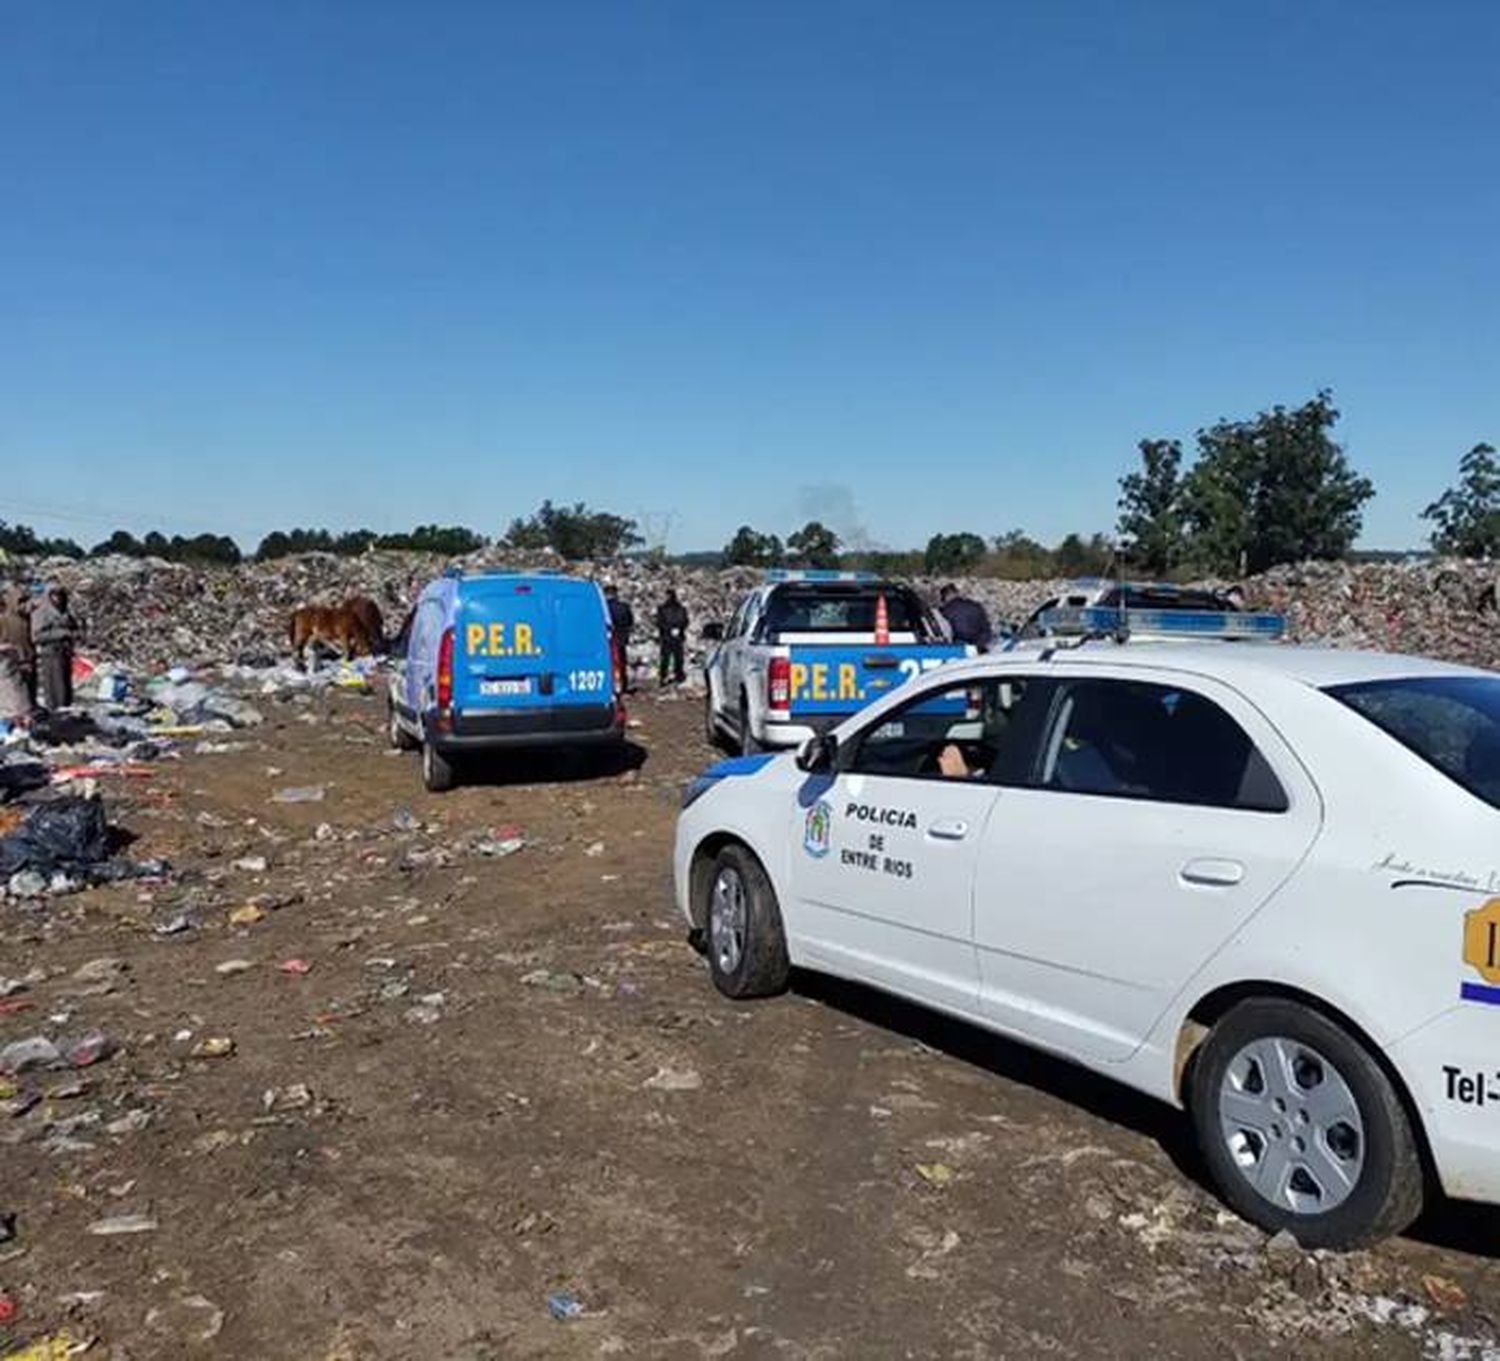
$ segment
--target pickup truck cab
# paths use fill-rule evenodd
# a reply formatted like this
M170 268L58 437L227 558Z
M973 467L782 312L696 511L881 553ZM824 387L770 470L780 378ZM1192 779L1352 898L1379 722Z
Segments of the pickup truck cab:
M974 649L948 641L940 624L911 587L863 573L830 571L773 571L741 604L706 660L706 729L710 742L732 741L743 753L795 747L816 733L825 731L903 682L938 666L973 654Z
M470 757L517 747L563 747L624 741L625 717L618 689L618 649L599 585L577 578L545 574L469 574L453 569L424 588L395 642L389 690L389 734L393 747L421 750L424 782L431 791L446 790L455 782L457 764Z

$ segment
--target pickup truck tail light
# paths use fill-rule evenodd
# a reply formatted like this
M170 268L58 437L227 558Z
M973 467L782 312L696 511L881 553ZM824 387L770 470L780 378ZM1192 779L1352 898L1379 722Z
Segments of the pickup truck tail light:
M450 626L442 633L439 647L435 683L437 708L441 711L446 711L451 708L453 691L454 631Z
M786 712L790 706L791 674L790 658L777 656L770 659L768 671L767 700L769 709Z

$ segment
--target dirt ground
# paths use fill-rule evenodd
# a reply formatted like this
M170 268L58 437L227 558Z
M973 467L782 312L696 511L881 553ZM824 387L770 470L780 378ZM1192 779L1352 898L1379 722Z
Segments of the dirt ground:
M268 706L268 722L213 751L161 762L149 780L111 782L106 795L137 856L165 856L177 869L171 883L100 888L5 913L0 975L31 982L0 1005L0 1041L103 1031L119 1049L85 1069L25 1074L0 1110L0 1215L16 1216L9 1242L0 1219L0 1354L65 1330L94 1356L298 1358L1263 1356L1500 1356L1496 1215L1444 1206L1407 1238L1354 1256L1309 1255L1235 1221L1203 1188L1180 1115L1048 1059L857 989L805 977L783 998L737 1006L716 995L671 906L669 845L682 783L709 760L697 697L636 699L636 760L621 772L514 763L444 797L422 792L415 759L386 751L377 698L337 694ZM323 785L321 802L275 803L275 791ZM554 1319L548 1296L570 1291L580 1316Z

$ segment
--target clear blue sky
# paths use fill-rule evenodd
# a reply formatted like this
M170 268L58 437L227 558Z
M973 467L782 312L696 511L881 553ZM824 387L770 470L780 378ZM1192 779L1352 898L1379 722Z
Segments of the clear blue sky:
M1364 542L1406 547L1422 535L1417 516L1476 440L1500 441L1500 6L1493 3L1001 3L701 3L204 3L12 0L0 16L0 516L93 542L112 528L229 531L248 547L268 528L297 522L391 530L437 519L495 532L548 495L639 515L675 549L719 546L742 520L784 533L814 512L890 546L920 543L936 529L1028 530L1045 539L1112 526L1117 481L1141 436L1190 435L1199 425L1333 388L1352 461L1378 483Z

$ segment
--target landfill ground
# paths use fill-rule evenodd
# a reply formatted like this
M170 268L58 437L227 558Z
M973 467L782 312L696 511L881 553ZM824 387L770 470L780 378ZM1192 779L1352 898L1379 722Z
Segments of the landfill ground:
M0 976L30 981L0 1004L0 1042L103 1031L119 1049L86 1068L23 1074L0 1114L0 1253L0 1352L63 1333L98 1356L291 1358L1284 1356L1498 1356L1500 1217L1474 1208L1442 1206L1407 1237L1362 1254L1308 1254L1234 1220L1203 1187L1182 1116L1077 1070L862 990L804 977L786 997L735 1005L716 995L671 906L669 846L682 783L709 759L698 697L636 697L635 757L623 770L513 759L449 795L424 794L414 758L387 752L380 699L335 691L266 705L266 725L156 765L150 779L104 781L113 817L137 838L128 853L172 861L172 882L102 887L6 911ZM322 786L320 802L272 803L277 790Z

